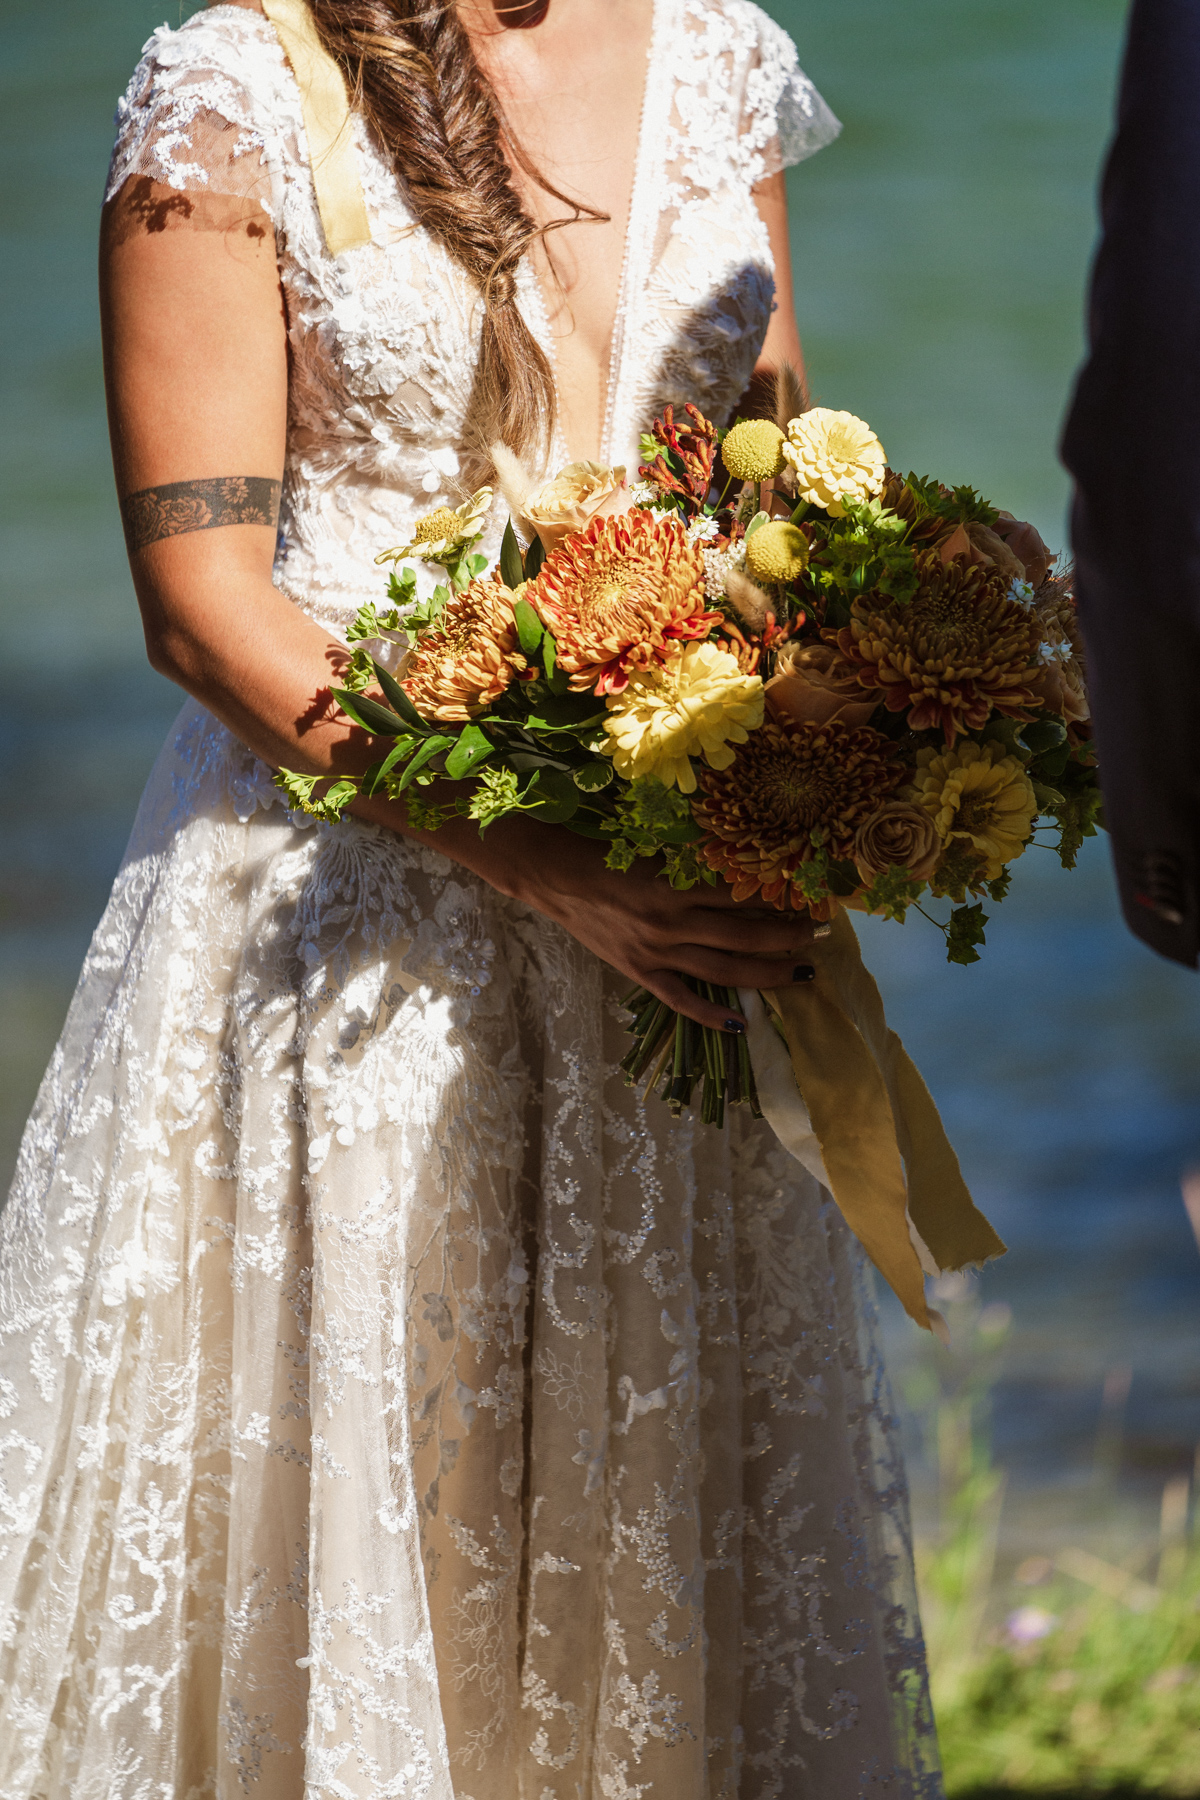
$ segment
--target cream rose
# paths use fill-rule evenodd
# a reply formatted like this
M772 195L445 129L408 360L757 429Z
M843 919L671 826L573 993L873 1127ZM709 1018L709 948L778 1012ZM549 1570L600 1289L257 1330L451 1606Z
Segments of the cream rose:
M905 867L915 880L927 880L934 871L941 853L941 843L932 819L924 809L905 801L896 801L884 805L863 822L856 834L853 850L854 861L864 880L868 882L892 867Z
M537 535L548 553L569 535L584 531L593 518L626 511L631 502L631 495L625 486L625 466L610 468L593 462L574 462L526 497L521 508L522 518Z

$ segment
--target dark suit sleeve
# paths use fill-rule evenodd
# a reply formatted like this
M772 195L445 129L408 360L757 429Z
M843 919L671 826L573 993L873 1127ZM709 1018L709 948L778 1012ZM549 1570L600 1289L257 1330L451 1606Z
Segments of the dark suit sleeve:
M1103 787L1123 907L1132 930L1162 954L1195 966L1198 952L1198 861L1200 857L1200 0L1134 0L1115 136L1102 189L1102 236L1091 284L1089 358L1079 379L1064 438L1063 457L1076 482L1073 524L1079 597Z

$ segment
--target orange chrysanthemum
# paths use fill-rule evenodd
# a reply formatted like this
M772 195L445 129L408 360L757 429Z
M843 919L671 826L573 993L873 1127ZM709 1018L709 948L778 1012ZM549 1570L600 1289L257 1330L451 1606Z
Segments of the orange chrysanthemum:
M837 674L855 674L863 689L882 696L890 712L907 711L907 722L914 731L941 729L949 746L960 731L982 728L993 711L1019 718L1034 701L1040 628L1029 609L1008 597L1009 577L1004 571L972 565L957 557L944 564L935 551L917 556L920 590L908 604L890 601L881 595L867 595L852 604L850 626L823 634L841 651Z
M639 509L619 516L595 519L584 533L569 538L549 556L525 595L557 638L557 663L568 673L573 691L622 692L632 672L663 661L675 644L707 636L723 615L706 610L705 569L701 550L689 544L680 522Z
M464 593L448 602L433 628L423 633L406 665L401 685L423 717L463 722L487 710L527 665L520 651L511 590L498 580L474 581Z
M888 738L868 726L850 727L834 721L821 725L790 720L768 721L741 746L728 770L699 770L700 797L693 802L694 816L709 834L699 849L706 863L732 883L739 901L761 892L764 900L786 904L794 875L821 849L832 860L852 860L856 834L907 775ZM831 909L820 903L811 910L819 914Z

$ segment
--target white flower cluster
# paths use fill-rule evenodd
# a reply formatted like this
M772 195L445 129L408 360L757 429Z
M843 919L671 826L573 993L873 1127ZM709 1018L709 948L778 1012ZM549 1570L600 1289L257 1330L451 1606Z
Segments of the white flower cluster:
M705 593L712 602L721 599L725 593L727 576L731 570L744 571L746 561L744 541L735 548L705 548L702 553L705 566Z

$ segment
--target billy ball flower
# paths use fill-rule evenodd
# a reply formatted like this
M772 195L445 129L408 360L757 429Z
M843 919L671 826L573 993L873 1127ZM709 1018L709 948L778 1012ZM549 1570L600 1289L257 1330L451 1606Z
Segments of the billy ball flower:
M569 537L550 555L525 595L557 638L557 665L568 673L573 691L621 692L633 673L665 660L673 646L685 640L705 638L723 616L708 610L702 547L689 543L681 522L656 514L634 510L621 516L594 519L585 532Z
M760 582L779 584L794 581L803 573L808 561L808 542L803 532L786 521L774 520L762 525L745 539L746 566L749 573Z
M828 511L834 517L844 516L843 496L862 501L879 496L886 481L886 454L868 424L850 413L816 407L789 422L782 456L793 472L797 496Z
M474 581L464 593L450 600L438 617L436 628L424 632L407 660L401 685L423 717L464 722L487 710L526 667L526 660L520 652L513 593L499 580Z
M696 820L709 833L699 852L705 861L732 883L738 901L759 893L769 902L784 901L794 877L821 848L832 860L852 860L858 829L888 799L905 776L887 737L867 726L852 727L833 721L822 724L790 720L767 720L736 753L727 769L700 771L701 796L692 804Z
M702 756L713 769L726 769L734 759L733 744L744 743L763 720L763 684L757 676L743 674L735 658L713 644L692 642L673 649L665 662L633 673L622 692L608 696L605 728L616 773L629 780L649 774L687 794L695 791L697 783L690 757Z
M729 430L721 446L721 453L727 472L736 480L760 483L777 477L784 469L783 450L786 435L773 421L759 419L740 421Z

